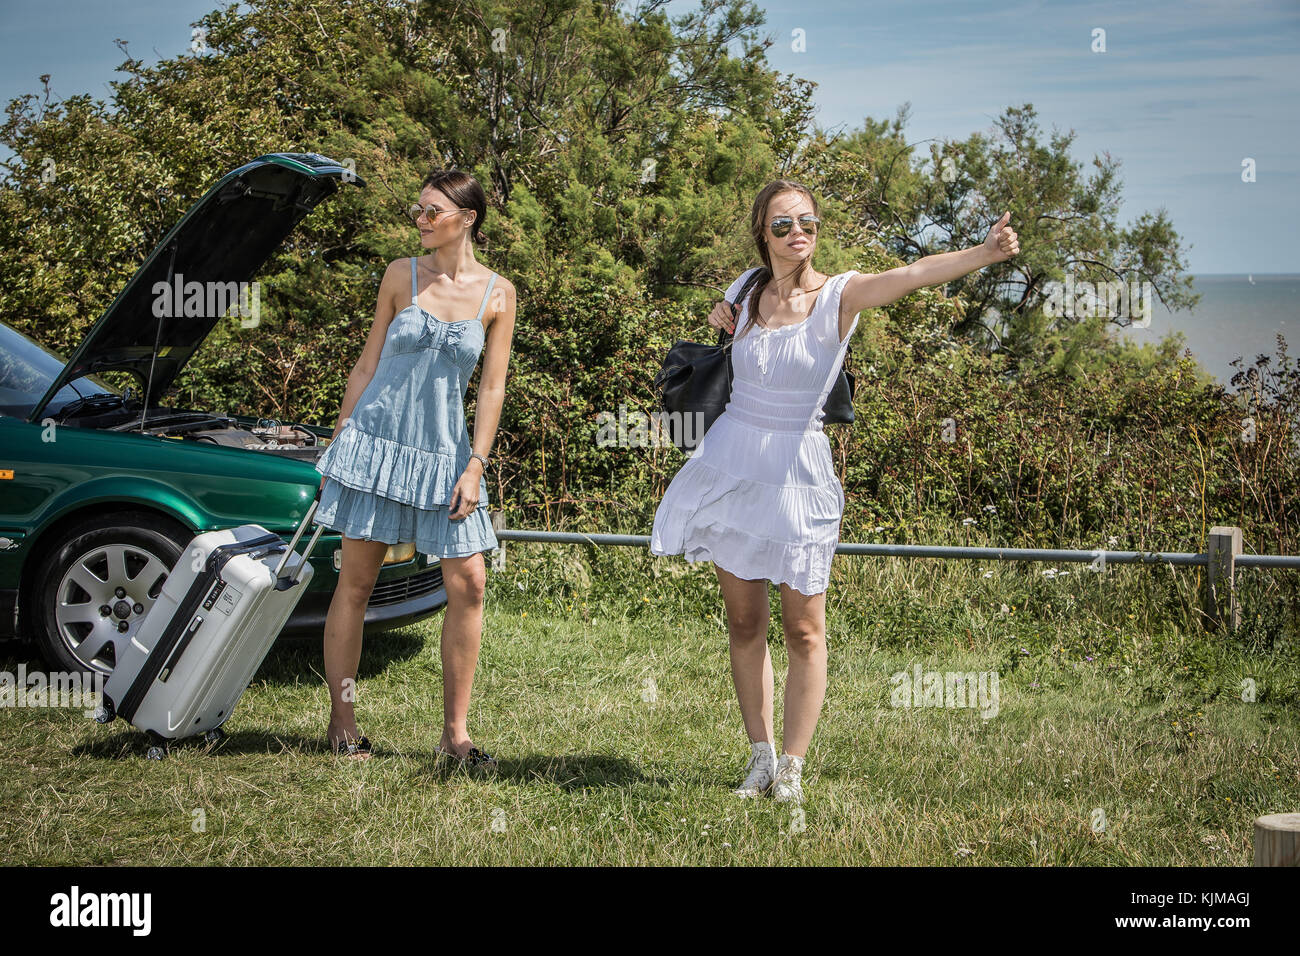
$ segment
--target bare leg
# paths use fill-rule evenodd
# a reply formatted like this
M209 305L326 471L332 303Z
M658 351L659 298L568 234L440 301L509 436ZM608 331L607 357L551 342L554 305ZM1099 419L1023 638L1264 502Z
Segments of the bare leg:
M782 620L789 662L783 705L783 732L782 753L805 757L817 724L826 689L827 654L825 634L825 592L812 596L807 596L783 583L780 587L782 598Z
M388 547L387 543L354 539L344 536L342 540L342 560L339 576L327 615L324 631L324 662L331 703L331 714L327 733L332 746L336 747L340 740L356 740L359 736L353 706L356 690L356 677L362 646L365 610Z
M749 580L739 578L714 564L727 613L731 669L745 728L751 743L764 741L774 743L773 716L773 670L766 639L770 616L767 579Z
M452 750L459 756L465 756L473 745L467 730L467 720L471 690L480 648L486 569L483 554L477 553L466 557L440 559L447 596L440 644L443 675L443 695L444 723L439 748Z

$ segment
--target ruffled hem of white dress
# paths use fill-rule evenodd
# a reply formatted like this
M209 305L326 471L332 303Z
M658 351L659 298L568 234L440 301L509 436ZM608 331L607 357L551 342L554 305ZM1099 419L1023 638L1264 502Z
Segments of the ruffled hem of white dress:
M690 460L675 478L656 512L650 543L650 553L661 556L682 554L688 562L708 560L743 579L766 579L778 584L784 583L810 597L828 589L831 561L838 543L843 504L838 482L833 486L774 485L734 476L698 458Z
M765 579L775 584L783 583L807 596L814 596L828 590L830 567L838 542L793 544L760 537L718 522L690 525L690 512L672 506L661 510L662 523L657 522L650 546L650 553L661 556L681 554L687 562L709 561L740 578L748 580ZM690 545L684 545L688 525Z

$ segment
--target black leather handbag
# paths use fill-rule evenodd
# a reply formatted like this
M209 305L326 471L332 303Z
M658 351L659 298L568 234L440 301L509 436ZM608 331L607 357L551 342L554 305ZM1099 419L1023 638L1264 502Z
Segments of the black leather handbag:
M670 349L654 382L662 409L670 414L664 416L665 428L674 444L685 452L693 450L729 402L733 378L731 359L732 334L720 329L718 345L709 345L687 341L677 341ZM852 347L846 347L845 360L823 406L823 423L853 423L854 417L852 401L855 387L854 377L846 368ZM756 269L732 304L741 303L760 274Z

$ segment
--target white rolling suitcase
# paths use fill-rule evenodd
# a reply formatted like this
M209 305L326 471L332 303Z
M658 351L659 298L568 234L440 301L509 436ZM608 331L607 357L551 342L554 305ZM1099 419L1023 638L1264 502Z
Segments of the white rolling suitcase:
M95 719L106 723L120 716L151 736L150 759L162 759L168 741L204 734L209 741L221 738L220 730L312 579L313 570L308 559L323 529L318 525L301 557L294 552L300 538L312 521L319 501L319 491L290 542L256 524L197 535L169 573L158 598L117 662L104 687L103 704ZM291 557L298 558L288 574L283 573Z

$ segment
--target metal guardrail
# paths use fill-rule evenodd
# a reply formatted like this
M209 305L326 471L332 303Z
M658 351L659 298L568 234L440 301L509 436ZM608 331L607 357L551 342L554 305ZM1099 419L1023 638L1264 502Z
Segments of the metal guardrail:
M1208 571L1205 589L1205 618L1210 628L1223 624L1234 630L1241 620L1234 575L1237 567L1300 569L1300 556L1242 554L1242 531L1236 527L1217 526L1211 529L1207 551L1202 553L980 547L851 543L840 543L834 553L865 556L1015 561L1071 562L1095 564L1142 564L1205 567ZM569 532L505 529L502 512L493 512L492 519L498 541L530 541L568 544L649 547L650 535Z
M874 556L974 559L1092 563L1100 559L1107 564L1169 564L1177 566L1207 566L1210 559L1209 553L1115 551L1106 549L1089 550L910 545L855 543L840 543L834 553ZM503 529L496 532L498 540L537 541L559 543L649 547L650 536L602 533L558 532ZM1268 567L1300 569L1300 556L1250 555L1240 554L1234 559L1236 567Z

